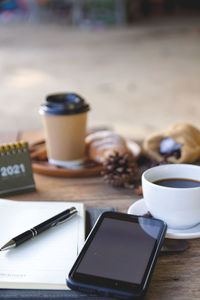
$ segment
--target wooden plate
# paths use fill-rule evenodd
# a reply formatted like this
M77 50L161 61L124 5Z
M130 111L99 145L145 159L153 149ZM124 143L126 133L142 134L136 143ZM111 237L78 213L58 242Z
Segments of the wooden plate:
M32 160L32 168L34 172L51 176L64 177L82 177L99 176L101 172L103 169L103 165L98 164L92 161L87 161L78 169L72 169L64 168L56 166L50 164L46 161L40 161ZM141 152L141 147L135 142L131 140L127 140L126 142L128 147L131 151L135 160L140 156ZM32 150L31 154L33 154L35 150L36 151L42 147L43 147L44 149L45 145L42 141L40 141L31 146Z
M48 164L48 162L33 162L32 165L33 171L40 174L43 174L51 176L64 177L85 177L96 176L100 175L101 171L103 170L103 166L101 165L94 165L88 166L87 164L80 169L70 169L59 167L52 165Z

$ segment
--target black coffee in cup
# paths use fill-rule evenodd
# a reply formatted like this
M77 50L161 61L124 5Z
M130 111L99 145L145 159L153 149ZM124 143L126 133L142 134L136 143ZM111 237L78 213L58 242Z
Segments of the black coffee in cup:
M170 178L166 179L163 179L155 181L153 183L160 186L174 188L189 188L200 187L200 181L192 180L193 179L176 178Z

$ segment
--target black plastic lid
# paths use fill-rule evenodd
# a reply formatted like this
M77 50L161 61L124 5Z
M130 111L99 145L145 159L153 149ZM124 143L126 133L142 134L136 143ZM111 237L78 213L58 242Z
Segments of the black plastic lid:
M39 112L42 114L55 115L67 115L83 113L89 111L90 107L89 106L82 97L77 94L73 93L61 93L59 94L53 94L46 97L46 101L45 103L41 105Z

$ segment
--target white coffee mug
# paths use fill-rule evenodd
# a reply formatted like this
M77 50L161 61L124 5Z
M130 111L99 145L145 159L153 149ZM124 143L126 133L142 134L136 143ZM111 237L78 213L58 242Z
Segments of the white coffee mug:
M164 179L176 178L183 179L188 179L198 181L200 181L200 166L196 166L187 164L168 164L151 168L144 172L142 176L142 184L144 199L146 205L148 210L152 215L153 217L161 219L167 223L170 228L181 229L185 229L194 226L200 222L200 187L181 188L167 187L161 186L154 183L156 181Z

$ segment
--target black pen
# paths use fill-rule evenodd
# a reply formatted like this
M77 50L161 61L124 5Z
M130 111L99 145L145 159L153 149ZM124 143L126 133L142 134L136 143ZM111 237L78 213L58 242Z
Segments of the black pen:
M32 228L17 236L12 239L1 248L0 251L7 250L18 246L28 240L31 239L41 233L52 227L65 222L65 221L69 220L70 217L74 216L77 212L76 208L74 207L72 207L68 209L43 222L36 226Z

